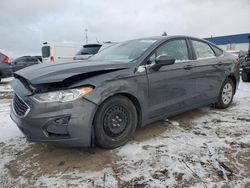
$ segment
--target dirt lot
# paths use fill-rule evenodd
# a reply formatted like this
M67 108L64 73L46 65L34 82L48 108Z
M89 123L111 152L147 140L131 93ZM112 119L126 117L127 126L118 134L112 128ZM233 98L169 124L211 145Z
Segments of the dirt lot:
M63 148L50 145L32 143L28 143L14 124L9 117L9 104L12 93L7 81L0 85L0 173L0 187L117 187L226 187L250 187L250 83L241 83L231 107L225 110L220 110L212 108L203 108L185 113L165 121L155 123L146 127L137 130L135 136L125 146L112 150L95 149Z

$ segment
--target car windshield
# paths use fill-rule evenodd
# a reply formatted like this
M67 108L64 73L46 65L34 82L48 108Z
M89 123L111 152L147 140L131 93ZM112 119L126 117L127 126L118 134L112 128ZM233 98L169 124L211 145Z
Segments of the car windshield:
M111 61L129 62L134 61L134 60L139 58L152 44L156 42L156 40L146 39L139 39L137 40L133 40L117 44L110 47L101 51L95 55L90 58L92 60Z
M13 63L17 63L23 61L24 61L28 58L24 57L20 57L18 58L17 58L12 61Z
M101 45L87 45L85 46L79 51L78 52L76 55L89 55L96 54L101 47Z

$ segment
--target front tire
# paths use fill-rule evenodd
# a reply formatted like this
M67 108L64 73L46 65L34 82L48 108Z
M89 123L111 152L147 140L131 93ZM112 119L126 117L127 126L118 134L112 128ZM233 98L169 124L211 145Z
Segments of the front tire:
M232 102L234 94L235 86L232 80L228 78L223 82L223 83L220 90L218 98L218 101L215 106L218 108L223 109L227 108L228 107L229 107Z
M245 82L250 82L250 73L245 72L247 71L242 70L242 81Z
M126 97L119 95L107 99L103 104L101 104L95 116L94 120L95 142L98 146L109 149L115 148L124 145L134 133L136 129L137 125L137 112L135 107L133 103Z

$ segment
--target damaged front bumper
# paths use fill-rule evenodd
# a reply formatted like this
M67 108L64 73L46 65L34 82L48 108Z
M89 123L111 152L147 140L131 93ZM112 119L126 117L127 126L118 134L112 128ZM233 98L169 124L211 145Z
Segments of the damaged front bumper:
M32 98L21 94L19 88L18 92L16 91L12 102L10 115L12 119L17 125L18 127L27 138L29 141L40 142L46 142L54 144L60 144L66 146L85 147L89 147L91 144L91 134L92 124L97 105L85 99L79 99L74 101L62 103L61 102L47 103L39 103L31 99Z

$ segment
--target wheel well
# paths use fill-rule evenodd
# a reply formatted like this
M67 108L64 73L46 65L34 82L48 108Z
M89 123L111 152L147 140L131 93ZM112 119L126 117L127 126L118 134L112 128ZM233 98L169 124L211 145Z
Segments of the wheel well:
M135 105L138 117L138 120L137 127L140 127L141 126L142 116L141 107L139 102L137 98L134 96L130 94L126 93L119 93L112 96L120 95L126 97Z
M234 94L236 91L236 83L237 85L236 80L235 76L231 75L229 75L228 78L232 80L234 84Z
M102 102L101 104L105 101L110 98L118 95L123 96L129 99L134 105L136 109L138 117L138 120L137 127L140 127L141 125L142 120L142 116L141 107L139 102L137 98L134 96L130 94L126 93L117 93L117 94L110 96L103 101ZM96 110L95 114L97 112Z
M108 99L115 96L119 95L123 96L127 98L135 105L138 117L138 120L137 127L140 127L141 125L142 120L142 116L141 107L139 102L136 97L130 94L126 93L117 93L117 94L110 96L103 101L102 102L101 104ZM93 129L93 127L92 125L91 132L91 148L95 147L95 142L94 144L95 137ZM99 109L97 109L94 115L94 116L92 124L93 126L94 121L96 114L98 110Z

